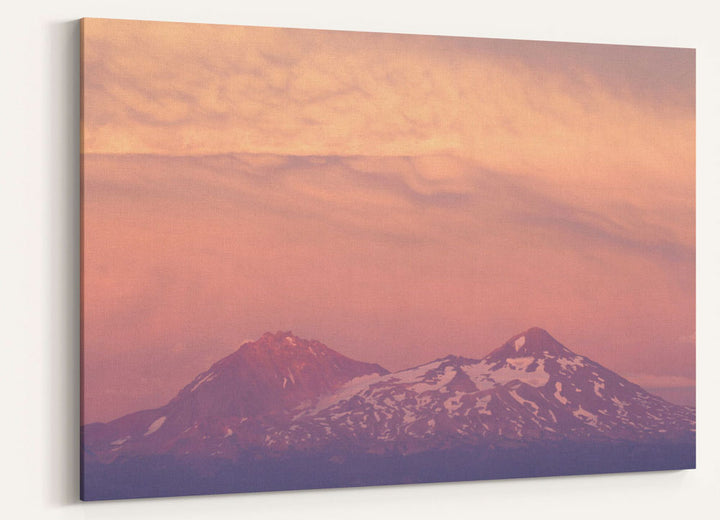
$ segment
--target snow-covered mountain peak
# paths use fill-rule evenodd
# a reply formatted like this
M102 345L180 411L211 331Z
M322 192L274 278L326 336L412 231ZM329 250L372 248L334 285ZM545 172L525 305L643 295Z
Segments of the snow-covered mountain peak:
M617 439L633 441L683 439L694 435L694 409L672 405L591 360L564 347L543 329L533 328L516 335L481 360L451 355L391 374L378 365L352 360L316 341L300 339L289 332L267 333L255 342L249 342L196 377L165 407L131 414L106 425L93 425L87 432L86 441L100 460L108 461L122 455L162 452L233 458L249 449L275 453L290 450L317 452L331 446L365 450L369 453L401 452L407 453L502 441Z
M500 347L492 352L484 359L490 363L502 361L509 359L529 356L534 358L568 356L574 356L574 353L561 344L544 329L538 327L534 327L512 337Z
M257 341L251 342L246 342L241 348L245 347L248 348L290 348L294 347L303 348L307 348L314 344L318 344L315 346L325 346L318 342L305 340L295 335L290 331L278 331L274 333L269 332L264 333Z

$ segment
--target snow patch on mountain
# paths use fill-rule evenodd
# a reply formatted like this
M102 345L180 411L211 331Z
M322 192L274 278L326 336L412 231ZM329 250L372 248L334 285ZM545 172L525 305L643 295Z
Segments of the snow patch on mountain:
M492 412L488 409L488 405L492 399L490 395L486 395L476 401L474 408L478 414L485 415L492 415Z
M149 426L147 430L143 435L148 436L156 432L162 427L166 420L166 416L163 416L153 421Z
M211 372L206 375L199 380L194 385L190 390L191 393L195 391L199 386L203 385L203 384L213 380L216 376L215 372Z
M569 401L563 396L561 395L562 387L562 383L560 382L555 382L555 390L554 394L553 394L557 401L558 401L564 405L567 405Z
M446 366L442 373L433 374L433 376L429 378L424 378L423 381L416 383L409 387L409 388L418 393L435 390L444 387L453 380L458 371L453 366Z
M340 403L356 395L361 394L369 389L371 385L385 379L381 374L369 374L356 377L350 380L333 393L321 397L314 406L309 407L306 411L311 412L315 412L326 409L335 404ZM304 407L302 403L300 408L307 407L306 402Z
M446 399L443 403L444 408L451 414L457 410L462 407L462 400L463 396L468 395L464 392L457 392L450 398Z
M436 361L416 367L396 372L387 377L388 379L395 380L402 383L408 383L417 381L423 378L429 372L438 369L442 364L442 360L436 360Z
M557 363L565 370L572 370L586 365L582 356L575 356L571 358L565 357L560 357L556 359Z
M577 410L573 410L573 415L578 418L582 420L586 423L592 426L597 426L598 424L597 420L598 416L586 410L580 404Z
M404 414L403 419L403 424L407 425L410 424L414 423L418 419L417 415L412 412L408 410L403 410Z
M600 392L605 388L605 384L603 380L593 380L593 390L595 394L596 395L601 398L603 397L603 394Z
M521 396L514 390L509 393L516 401L522 405L536 416L538 415L540 409L538 405L534 402L526 399Z
M482 362L467 366L463 366L463 370L480 390L490 389L496 386L506 384L514 380L518 380L531 386L536 387L541 387L547 384L550 378L550 374L546 371L544 366L545 360L532 357L524 357L508 359L506 363L500 366L494 365L488 365ZM536 363L534 368L529 367Z

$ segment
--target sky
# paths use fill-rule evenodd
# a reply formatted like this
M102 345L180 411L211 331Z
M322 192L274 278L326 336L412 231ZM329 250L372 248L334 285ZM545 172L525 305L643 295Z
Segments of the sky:
M83 22L83 422L106 421L136 410L160 406L214 362L267 331L290 330L302 337L319 340L347 356L398 370L451 354L481 358L513 335L533 326L543 327L567 347L676 402L693 403L695 378L695 52L685 49L88 19Z

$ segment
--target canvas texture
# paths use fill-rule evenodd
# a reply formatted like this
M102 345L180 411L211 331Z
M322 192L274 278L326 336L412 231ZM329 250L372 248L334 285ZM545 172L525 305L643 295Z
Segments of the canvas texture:
M695 468L695 51L687 49L96 19L81 20L82 172L82 500L92 500L400 484Z

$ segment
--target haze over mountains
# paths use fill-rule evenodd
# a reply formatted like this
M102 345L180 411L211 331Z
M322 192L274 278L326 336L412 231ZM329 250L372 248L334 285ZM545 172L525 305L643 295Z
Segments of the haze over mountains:
M639 201L613 200L618 191L594 187L581 177L584 193L575 193L564 183L538 183L529 177L489 171L477 163L449 155L414 157L362 157L235 154L208 157L102 156L85 154L85 247L84 409L88 422L106 422L139 409L154 408L166 403L201 370L237 349L241 340L258 338L267 330L290 328L321 341L352 358L376 362L393 371L407 368L407 358L416 354L418 364L450 353L472 358L481 357L527 324L539 323L569 342L570 346L673 402L693 404L692 398L663 393L668 386L692 395L695 375L694 299L694 234L680 232L692 224L694 206L680 212L670 200L652 198L659 210L646 215L634 213ZM647 224L661 218L677 227ZM242 333L237 328L237 316L242 316ZM585 191L599 199L589 203Z
M506 343L480 360L450 355L415 367L391 373L378 365L351 360L319 342L301 339L289 332L266 333L257 341L249 342L196 377L165 406L130 414L111 422L88 424L83 429L86 484L99 491L86 493L86 498L116 497L102 483L132 481L146 461L159 456L173 468L177 463L207 476L217 473L216 464L223 464L251 480L226 489L216 482L205 487L182 487L183 492L213 492L294 488L264 466L290 460L290 467L302 457L318 457L344 475L319 486L381 484L369 469L360 480L346 479L354 471L347 461L362 454L386 461L416 456L432 475L435 456L466 450L487 453L508 450L552 451L563 445L566 454L582 446L602 446L614 454L649 446L654 462L637 461L636 467L612 466L606 470L658 469L657 463L678 467L694 467L695 409L673 405L560 344L546 331L535 327L509 339ZM658 452L656 446L693 446L692 455L684 451L675 463ZM251 481L259 460L269 474L259 487ZM393 482L434 481L409 470ZM127 491L131 497L176 494L173 488L166 492ZM538 474L590 472L590 467L584 471L568 468ZM255 470L242 464L252 454ZM473 465L476 470L488 467L487 461ZM503 457L491 464L502 466Z

